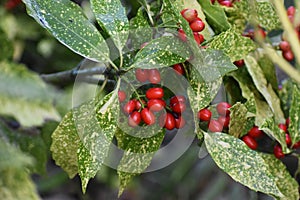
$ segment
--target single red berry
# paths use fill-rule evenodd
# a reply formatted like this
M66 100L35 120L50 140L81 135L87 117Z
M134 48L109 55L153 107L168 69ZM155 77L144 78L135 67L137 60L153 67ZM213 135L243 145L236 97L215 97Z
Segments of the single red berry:
M202 121L210 121L212 114L210 110L206 108L202 109L198 112L198 119Z
M188 9L184 9L181 11L181 15L182 15L184 19L186 19L189 23L193 21L198 17L198 13L197 10L193 9L192 9L186 8Z
M282 147L278 144L277 143L274 147L273 154L274 152L275 157L279 159L284 157L285 155L282 150Z
M226 7L233 7L233 5L231 1L229 0L225 0L223 1L219 1L219 4Z
M163 98L164 94L164 92L163 88L155 87L156 88L151 88L146 91L146 97L149 99L159 99Z
M148 70L146 69L136 69L135 74L137 80L141 82L146 82L148 80L149 76Z
M287 145L290 146L292 143L292 141L290 136L287 132L285 135L285 140Z
M287 15L292 16L294 16L296 11L295 7L293 6L289 6L287 10Z
M141 121L141 116L140 112L136 111L135 111L129 115L128 120L128 125L132 127L134 127L138 126Z
M209 123L208 128L209 131L214 132L221 132L223 130L223 126L222 125L219 121L215 120L211 120Z
M197 32L193 32L194 38L198 45L199 45L205 41L203 40L205 40L203 35Z
M183 113L186 109L186 107L185 103L181 102L180 102L173 104L171 107L172 111L179 114Z
M145 109L142 109L141 114L141 116L142 120L146 123L144 124L151 125L155 123L155 115L147 108L143 108Z
M172 65L174 66L172 67L178 75L183 75L184 73L184 67L180 64L174 64L176 65Z
M163 110L166 105L165 101L161 99L150 99L147 104L147 106L149 109L150 110L154 112L158 112L162 110Z
M23 1L21 0L9 0L5 3L4 7L8 10L15 8L17 5L18 7L18 3L19 4Z
M283 51L290 51L291 50L289 42L285 41L281 41L279 45L279 48Z
M149 78L150 83L154 84L158 84L161 80L160 72L156 69L150 69L148 73L149 77L148 80Z
M222 124L224 128L228 128L229 126L230 121L230 117L228 116L219 116L218 119L218 121Z
M184 42L188 41L187 40L187 37L183 29L181 27L178 31L178 37Z
M289 127L290 122L290 118L288 117L286 120L286 126Z
M228 103L226 102L221 102L219 103L218 103L216 107L217 111L219 114L219 115L228 116L230 114L230 110L228 109L232 106Z
M175 121L174 116L170 113L168 113L167 112L164 126L167 130L171 130L175 128Z
M185 96L181 95L176 95L178 96L174 96L170 98L170 103L171 107L173 104L181 102L184 103L186 102L186 100Z
M290 62L291 61L294 59L294 55L292 51L290 50L288 51L286 51L282 52L282 56L288 61Z
M246 145L250 148L254 150L257 149L258 144L257 143L255 139L248 135L246 135L242 137L242 139Z
M248 132L247 134L252 137L254 138L258 138L263 136L264 134L264 132L258 129L260 128L256 126L253 126Z
M286 133L288 132L287 127L286 125L281 123L281 124L278 125L278 127Z
M175 126L178 130L179 129L184 127L186 123L185 119L181 116L177 117L179 118L175 118Z
M193 22L190 23L190 28L191 28L193 32L200 32L205 28L205 24L200 18L196 18Z
M292 148L296 149L300 147L300 141L296 142L292 147Z
M129 101L124 105L123 110L126 114L130 114L131 113L135 110L136 106L136 100L131 100Z
M233 63L238 67L243 67L244 65L245 64L243 59L239 60L238 60Z
M260 28L260 30L259 28L255 34L255 37L261 37L263 40L265 38L267 34L266 33L263 29Z
M118 98L120 102L123 102L126 98L126 93L124 91L120 90L119 92L118 90Z

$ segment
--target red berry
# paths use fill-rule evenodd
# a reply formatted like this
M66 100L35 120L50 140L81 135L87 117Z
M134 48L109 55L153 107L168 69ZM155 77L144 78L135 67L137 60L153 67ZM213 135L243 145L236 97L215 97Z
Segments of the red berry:
M168 130L171 130L175 128L175 119L174 117L171 113L167 113L165 119L164 127Z
M199 18L197 18L192 22L190 24L190 28L191 28L193 32L198 32L202 31L205 27L205 23Z
M126 93L124 91L120 90L119 92L118 90L118 98L120 102L123 102L126 98Z
M148 80L149 76L148 70L146 69L136 69L135 74L137 80L141 82L146 82Z
M155 87L157 88L151 88L146 91L146 97L149 99L159 99L163 98L164 94L164 90L161 88Z
M239 60L238 60L233 63L238 67L241 67L245 65L243 64L245 64L243 59Z
M218 119L218 121L222 124L224 128L228 128L230 121L230 117L228 116L219 116Z
M155 123L155 116L148 108L144 108L141 112L141 116L142 120L146 123L144 124L151 125Z
M292 143L292 141L290 136L287 132L285 135L285 140L287 145L290 146Z
M220 5L228 7L232 7L233 5L231 1L229 0L225 0L223 1L219 1L219 3Z
M172 65L174 66L172 67L178 75L183 75L184 73L184 67L180 64L174 64L176 65Z
M177 95L179 96L174 96L170 98L170 103L171 107L173 104L181 102L184 103L186 102L186 100L185 96L181 95Z
M288 129L287 131L287 126L284 124L279 124L278 127L286 133L287 133Z
M252 137L254 138L258 138L264 135L264 132L260 130L259 129L257 126L253 126L248 132L247 134Z
M187 40L187 37L183 29L181 27L178 31L178 37L184 42L188 41Z
M132 127L134 127L138 126L141 121L141 114L137 111L135 111L129 115L128 120L128 125Z
M232 106L228 103L226 102L221 102L219 103L218 103L216 107L217 111L219 114L219 115L228 116L230 114L230 110L228 109Z
M181 11L181 15L182 15L184 19L186 19L189 23L193 21L198 17L198 13L197 10L193 9L184 9Z
M202 121L209 121L211 118L212 114L210 110L206 108L202 109L198 112L198 118Z
M123 110L125 113L129 114L133 112L135 110L136 106L136 100L131 100L129 101L124 105Z
M209 123L208 130L212 132L221 132L223 130L223 126L222 125L219 121L215 120L211 120Z
M138 101L140 100L136 100L136 103L135 110L140 110L143 106L143 104L144 106L146 102L144 100Z
M294 55L292 51L290 50L288 51L286 51L282 52L282 56L288 61L290 62L291 61L294 59Z
M198 45L199 45L205 41L203 40L205 40L203 35L197 32L193 32L194 38Z
M296 149L300 147L300 141L296 142L292 147L292 148Z
M290 51L291 50L289 42L285 41L281 41L279 45L279 48L283 51Z
M4 7L8 10L15 8L16 6L22 2L22 0L9 0L5 3Z
M148 78L150 82L150 83L154 84L158 84L161 80L160 72L156 69L152 69L150 70L149 71L149 78Z
M149 109L150 110L156 112L163 110L166 105L165 101L161 99L150 99L147 104L147 106Z
M183 113L186 109L186 107L185 103L181 102L180 102L173 104L171 107L172 111L179 114Z
M287 11L287 15L292 16L294 16L296 11L295 7L293 6L289 6L291 7L288 7Z
M175 127L178 129L183 128L185 126L186 122L182 116L177 117L179 118L175 118Z
M248 135L246 135L242 137L242 139L248 147L254 150L257 149L258 144L257 143L255 139Z
M274 152L275 157L279 159L284 157L285 155L282 151L282 147L278 144L277 143L274 147L273 154Z

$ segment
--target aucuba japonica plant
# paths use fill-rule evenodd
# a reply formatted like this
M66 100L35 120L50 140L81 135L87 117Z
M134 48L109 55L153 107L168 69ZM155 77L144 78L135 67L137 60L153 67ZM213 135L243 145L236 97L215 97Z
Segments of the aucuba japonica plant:
M78 173L85 193L89 180L102 170L103 164L118 170L120 196L133 178L143 172L161 169L173 161L161 162L164 154L171 158L175 153L167 145L162 145L166 132L174 133L174 141L179 145L191 145L195 137L199 140L199 148L205 149L219 167L235 180L255 191L261 192L278 199L299 199L298 170L292 175L282 161L287 156L299 159L300 135L300 10L300 5L295 0L295 6L285 8L283 1L273 0L262 1L258 0L166 0L149 2L141 0L138 11L129 18L121 1L90 0L92 16L87 17L80 6L68 0L23 0L29 14L44 28L69 49L83 57L83 61L71 72L43 75L43 81L50 83L63 81L66 75L71 77L74 84L89 83L97 85L92 97L81 101L64 116L52 135L51 154L57 165L66 171L71 179ZM277 80L276 70L282 70L288 77L283 80ZM222 101L216 102L215 97L223 87L225 95ZM15 116L22 126L34 126L43 124L24 124ZM60 120L53 110L50 118ZM84 62L94 63L93 67L85 67ZM0 114L11 114L6 111L0 109ZM78 98L74 89L73 99ZM48 118L45 114L42 119Z

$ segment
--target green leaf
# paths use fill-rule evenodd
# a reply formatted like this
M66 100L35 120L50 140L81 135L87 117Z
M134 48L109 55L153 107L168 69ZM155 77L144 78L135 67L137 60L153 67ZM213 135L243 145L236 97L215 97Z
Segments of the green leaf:
M229 134L233 136L238 138L242 135L244 134L246 124L248 119L247 114L248 111L245 105L239 102L238 102L230 108L230 119L229 130Z
M288 129L290 135L292 140L292 145L299 141L300 139L300 118L299 120L300 112L300 90L295 86L294 85L293 92L293 93L291 105L289 114L290 122Z
M122 5L120 1L121 0L116 0L108 2L109 1L103 0L91 0L91 6L98 22L102 29L108 32L114 42L119 50L123 50L122 49L126 43L128 37L129 31L129 22L127 18L125 9Z
M281 27L281 25L279 17L275 9L271 3L267 1L259 1L258 3L257 1L256 9L257 19L260 26L268 31L275 29L280 29Z
M52 144L50 149L52 153L52 156L56 163L58 165L65 171L67 172L70 178L73 178L78 172L78 166L77 151L81 142L81 141L77 133L77 131L76 127L74 123L73 113L74 112L70 111L64 117L59 125L53 133L52 136Z
M94 61L107 61L109 58L108 54L109 50L102 36L88 19L84 15L81 8L76 4L68 0L50 0L46 1L42 0L23 0L27 7L28 12L40 25L46 29L57 39L63 44L72 50L80 55L90 59Z
M298 185L294 179L290 175L282 163L272 155L263 154L250 149L243 141L232 136L222 133L215 133L211 134L205 133L205 143L208 151L217 165L235 180L255 191L261 192L283 199L298 199ZM282 185L283 182L288 184L288 187Z
M223 9L223 8L217 5L212 5L210 1L211 0L198 0L198 1L202 8L207 20L209 24L212 28L216 34L218 34L230 28L230 24L228 23L227 18Z
M44 119L61 120L59 115L52 104L53 97L50 88L40 79L38 75L30 71L23 65L6 62L0 62L0 78L1 82L0 87L0 114L5 115L13 116L24 126L38 126L44 123Z
M135 62L132 67L145 68L158 68L170 66L178 63L182 63L186 61L190 56L190 52L188 46L178 38L174 36L164 36L153 40L137 53L135 58Z
M257 61L263 72L267 80L271 85L274 91L278 92L278 83L277 78L275 65L273 63L267 56L264 55L257 60L259 61Z
M120 129L117 131L116 136L118 141L118 145L120 145L125 151L123 156L119 164L118 168L118 172L120 184L119 197L130 182L133 177L143 172L150 164L155 152L159 149L164 137L165 131L164 129L157 130L157 127L153 126L151 127L147 127L147 135L154 135L151 137L145 138L132 136L125 133ZM145 129L142 129L141 132L145 132Z
M242 0L234 2L234 4L233 8L231 8L225 9L226 16L228 17L228 21L230 25L236 28L236 29L239 33L243 33L247 25L247 23L251 15L250 9L250 4L248 0Z
M34 164L30 167L30 171L33 173L39 173L41 174L46 172L46 164L48 160L47 153L48 153L48 149L47 149L43 139L42 139L41 135L37 133L35 134L30 135L24 131L18 131L14 130L14 131L10 130L5 124L0 121L0 131L6 136L10 143L11 144L13 144L18 147L25 153L32 156L35 160Z
M138 11L136 16L130 20L130 37L133 49L140 49L141 45L152 40L153 32L151 31L153 31L148 22L146 18L142 9L140 8Z
M81 105L79 109L75 109L73 113L75 125L77 129L80 138L83 144L79 147L78 156L78 160L79 174L81 178L82 182L82 188L84 192L85 192L89 179L95 176L97 172L100 168L107 156L110 145L115 132L116 132L119 107L118 101L117 88L98 102L92 101L86 104Z
M271 84L268 82L264 75L263 71L259 65L254 57L249 55L244 59L246 64L247 69L252 78L255 85L258 90L268 103L271 109L274 114L276 122L279 123L283 123L285 122L284 115L281 109L280 104L280 100L274 91Z
M239 32L237 32L235 28L231 28L213 38L213 40L208 44L209 48L221 50L223 50L226 55L229 56L232 62L242 59L252 51L256 50L256 46L255 44L250 38L242 36Z
M295 83L290 79L287 79L282 82L282 87L278 92L281 101L281 105L284 113L287 118L289 115L292 100L293 92L293 88Z
M10 200L21 199L25 199L36 200L40 199L35 188L35 186L28 173L28 171L26 168L33 164L33 159L16 148L10 145L4 140L3 136L1 137L2 132L0 132L0 199Z
M7 59L11 59L13 56L13 45L12 43L8 38L6 34L2 29L1 27L0 29L0 45L2 48L0 56L0 61Z
M282 131L278 126L273 118L267 118L269 119L265 119L264 123L260 126L261 131L262 130L271 137L275 139L275 140L279 142L282 148L282 151L285 153L290 153L290 151L287 146L285 139L285 132Z

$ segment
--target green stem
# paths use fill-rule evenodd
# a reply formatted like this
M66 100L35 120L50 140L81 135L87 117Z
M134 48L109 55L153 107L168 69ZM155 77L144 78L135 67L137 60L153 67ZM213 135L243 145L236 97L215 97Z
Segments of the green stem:
M296 69L288 62L282 57L278 55L276 51L272 48L265 44L262 44L262 46L267 55L272 61L273 63L277 64L279 68L280 68L288 75L294 80L298 83L300 84L300 72Z
M300 53L299 55L300 49L300 45L298 37L294 28L287 15L286 10L282 1L276 0L272 0L272 2L275 7L283 28L287 35L287 39L290 44L293 51L298 65L300 65Z

